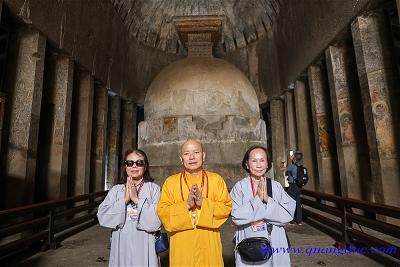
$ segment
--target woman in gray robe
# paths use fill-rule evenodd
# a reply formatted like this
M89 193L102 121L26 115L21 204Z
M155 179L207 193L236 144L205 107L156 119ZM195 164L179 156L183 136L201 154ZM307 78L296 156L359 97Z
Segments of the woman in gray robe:
M288 242L285 231L283 226L293 220L296 203L284 190L280 183L272 180L272 198L267 195L265 173L268 167L267 151L264 147L258 146L252 146L246 153L243 160L242 165L249 175L235 184L230 194L232 199L232 209L231 213L232 219L236 227L235 240L237 245L242 239L253 237L268 237L273 250L280 249L280 252L275 251L269 260L258 262L247 262L241 259L239 253L235 249L236 266L290 266L290 256L287 252L288 246ZM272 224L272 229L271 234L268 233L268 224Z
M101 226L112 228L111 249L110 253L109 266L159 266L159 261L155 249L155 241L154 232L160 230L161 224L156 211L158 202L160 195L160 187L153 182L149 175L148 168L149 165L146 154L140 150L128 150L125 155L125 170L121 179L121 183L112 187L105 199L99 206L97 216Z

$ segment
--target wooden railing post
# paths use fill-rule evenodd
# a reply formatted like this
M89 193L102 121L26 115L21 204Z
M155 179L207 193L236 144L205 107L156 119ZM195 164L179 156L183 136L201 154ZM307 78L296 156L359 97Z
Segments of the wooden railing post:
M0 261L13 258L25 248L35 245L32 249L36 250L36 245L42 245L40 249L44 251L48 249L57 249L61 241L96 224L95 214L87 214L88 210L94 210L101 201L95 201L97 197L106 196L107 191L105 191L57 200L48 201L41 203L33 204L21 207L0 211L0 222L5 225L0 232L0 238L5 239L10 236L13 239L0 244ZM67 219L78 212L82 213L85 212L83 216ZM68 207L72 204L77 202L85 202L83 205ZM37 212L38 216L34 217ZM19 238L15 238L18 234Z
M55 209L53 208L52 207L49 211L49 218L48 235L48 245L50 249L56 249L57 247L54 241L54 221Z
M92 194L94 193L90 194L88 200L88 204L90 204L94 202L95 198L94 194ZM93 209L89 209L88 212L88 214L91 214L93 211Z
M4 121L5 105L5 94L1 92L0 93L0 140L2 140L3 128ZM0 141L0 152L2 152L1 143ZM0 75L0 83L1 81L1 73ZM1 83L0 85L1 87Z
M342 237L343 241L347 246L349 243L348 233L347 230L348 226L347 211L347 205L344 203L342 203Z

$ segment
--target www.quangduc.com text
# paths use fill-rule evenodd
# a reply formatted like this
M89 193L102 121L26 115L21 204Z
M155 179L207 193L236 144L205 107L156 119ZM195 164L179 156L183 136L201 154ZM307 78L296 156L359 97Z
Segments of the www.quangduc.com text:
M325 247L311 247L303 248L298 247L282 248L284 247L276 248L271 248L271 252L277 254L285 253L294 254L303 254L308 256L324 254L329 254L337 256L340 256L356 254L370 255L375 254L397 254L397 247L360 247L350 246L347 248Z

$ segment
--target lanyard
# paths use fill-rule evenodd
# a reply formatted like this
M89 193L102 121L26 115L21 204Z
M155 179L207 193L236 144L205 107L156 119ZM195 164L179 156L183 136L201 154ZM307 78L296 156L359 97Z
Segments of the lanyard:
M145 181L142 177L142 181L138 184L140 185L137 185L133 184L135 187L137 191L137 195L139 196L139 194L145 182Z
M202 179L200 191L202 194L204 187L204 180L205 172L206 171L202 170ZM190 190L187 180L186 176L186 172L184 170L183 173L183 178L188 189L189 192Z
M145 181L144 182L144 178L140 183L138 188L137 189L137 194L139 195L140 192L143 186Z
M139 194L145 182L145 181L142 177L141 183L140 181L139 185L132 184L134 185L132 186L135 186L137 193L138 198L139 196ZM133 203L133 201L130 201L130 203L131 207L135 209L136 207L137 209L137 204ZM128 189L128 182L126 186Z
M185 183L188 189L189 192L190 190L190 189L187 182L186 174L184 169L180 175L180 188L182 201L184 201L183 193L182 188L182 176ZM208 198L208 190L209 192L208 184L209 182L207 173L203 170L202 171L202 179L201 188L200 190L202 194L204 187L204 177L206 177L207 181L206 197Z

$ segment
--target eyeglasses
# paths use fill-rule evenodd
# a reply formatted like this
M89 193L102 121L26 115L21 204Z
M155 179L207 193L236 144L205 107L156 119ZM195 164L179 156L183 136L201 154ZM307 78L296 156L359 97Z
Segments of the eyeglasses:
M125 160L124 164L126 165L124 166L131 167L132 167L135 163L137 167L144 167L145 165L145 161L143 160L135 160L137 161L129 160Z

